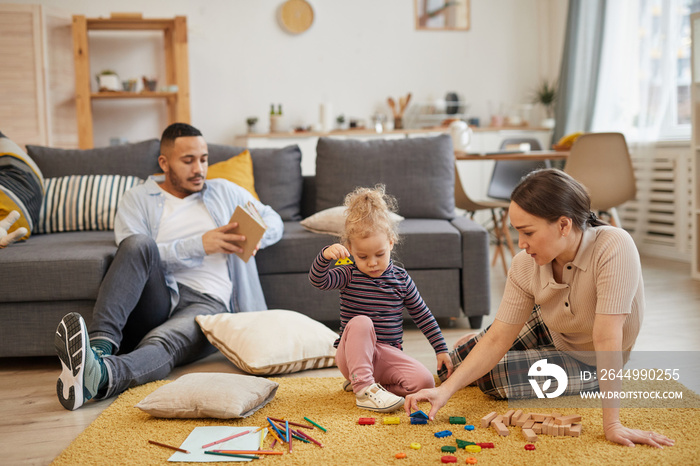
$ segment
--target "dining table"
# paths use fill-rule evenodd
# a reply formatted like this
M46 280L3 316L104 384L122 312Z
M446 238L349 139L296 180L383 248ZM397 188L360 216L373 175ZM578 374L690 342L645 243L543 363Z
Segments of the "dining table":
M471 153L455 150L455 157L457 161L480 161L491 160L495 161L504 160L566 160L570 151L545 150L525 151L507 151L497 152L475 153Z

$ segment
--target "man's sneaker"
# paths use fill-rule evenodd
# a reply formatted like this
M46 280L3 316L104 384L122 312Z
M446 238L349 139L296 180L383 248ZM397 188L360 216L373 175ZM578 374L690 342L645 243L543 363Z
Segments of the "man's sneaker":
M99 388L101 376L101 368L100 363L89 345L89 339L84 319L77 313L70 313L65 316L59 324L55 336L55 348L62 365L62 371L57 381L57 394L60 402L67 410L74 410L82 406L84 402L94 397Z
M345 380L342 387L344 391L348 392L352 392L353 390L352 384L351 384L350 380Z
M392 412L401 408L405 401L403 397L397 396L383 388L380 384L374 383L366 388L360 393L356 394L356 405L360 408L380 412Z

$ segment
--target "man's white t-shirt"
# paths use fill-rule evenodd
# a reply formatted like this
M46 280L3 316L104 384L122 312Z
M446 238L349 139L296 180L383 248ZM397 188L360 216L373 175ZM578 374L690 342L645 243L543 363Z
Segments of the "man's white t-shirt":
M181 199L163 190L165 202L156 240L156 243L166 243L196 235L202 235L208 231L217 228L214 221L203 202L201 193L195 193ZM222 253L205 255L203 262L200 266L173 271L175 280L200 292L217 298L229 308L232 289L232 283L228 272L227 256Z

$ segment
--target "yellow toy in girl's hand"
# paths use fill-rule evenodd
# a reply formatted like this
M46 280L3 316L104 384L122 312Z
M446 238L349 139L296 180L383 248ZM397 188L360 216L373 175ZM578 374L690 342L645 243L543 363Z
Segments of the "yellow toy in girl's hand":
M344 257L339 259L335 262L336 267L337 266L342 265L352 265L353 263L353 261L348 257Z
M19 219L20 215L17 211L13 210L5 218L0 221L0 248L3 248L9 245L26 235L28 231L23 226L10 233L7 232L15 222Z

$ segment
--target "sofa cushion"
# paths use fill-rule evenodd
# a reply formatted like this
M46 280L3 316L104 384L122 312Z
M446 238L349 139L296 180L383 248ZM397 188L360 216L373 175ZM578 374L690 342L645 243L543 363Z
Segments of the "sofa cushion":
M17 211L21 215L6 232L11 233L20 228L26 228L26 233L20 239L27 239L35 228L39 218L39 213L43 197L43 176L41 171L32 159L14 142L0 132L0 221L13 211Z
M2 251L2 271L3 279L0 288L0 302L54 301L96 299L100 283L116 251L114 233L109 231L91 231L87 232L72 232L33 236L26 242L16 243Z
M253 167L250 152L246 149L241 153L223 161L209 164L206 179L212 179L221 178L232 182L242 187L252 194L255 198L259 200L259 196L255 190Z
M297 144L279 149L255 148L249 149L253 163L253 171L256 192L263 203L271 206L280 216L284 221L301 220L300 209L303 179L301 172L301 152ZM246 148L226 145L209 144L209 158L210 164L232 157L246 150Z
M257 267L260 274L295 273L308 273L313 261L323 247L334 243L338 240L332 236L310 232L301 226L300 222L292 222L286 221L284 225L284 231L281 241L258 251L256 258Z
M110 175L81 175L45 179L45 187L46 191L40 213L40 218L36 229L36 233L47 233L94 230L113 230L117 207L125 192L144 181L140 178L132 176Z
M329 138L320 138L317 145L316 172L316 207L317 211L341 205L346 194L358 186L370 187L380 183L385 184L388 193L396 197L400 215L409 218L453 219L454 215L454 154L449 134L433 137L367 141L341 140Z
M135 176L144 179L160 170L157 160L159 153L159 139L152 139L140 142L100 148L82 150L74 149L60 149L41 146L27 145L27 151L42 171L46 178L73 175L89 175L114 174Z

